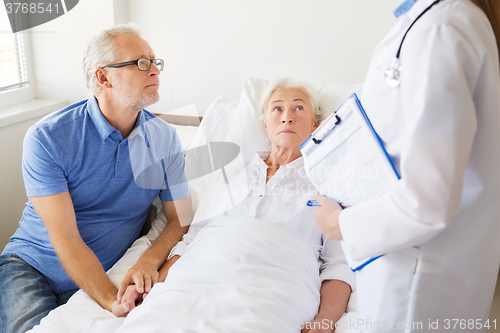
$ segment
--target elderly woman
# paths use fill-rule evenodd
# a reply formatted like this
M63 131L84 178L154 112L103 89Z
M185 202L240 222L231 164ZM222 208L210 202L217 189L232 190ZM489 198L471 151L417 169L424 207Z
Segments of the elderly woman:
M346 310L354 277L347 266L339 242L327 240L316 226L313 216L315 208L307 206L308 200L313 199L316 191L305 175L299 147L312 133L321 119L318 94L309 85L283 78L268 86L262 98L262 114L271 145L270 151L258 153L244 169L234 171L248 185L232 191L244 191L244 199L238 205L230 206L225 184L222 179L202 201L199 212L207 207L224 205L229 208L222 214L209 219L195 218L204 222L193 224L183 239L172 251L169 259L160 272L160 279L166 282L155 285L143 304L129 314L119 332L136 330L147 322L148 327L167 328L172 331L183 329L199 332L244 332L288 332L321 329L325 332L333 332L335 323ZM131 285L121 300L134 308L139 295Z

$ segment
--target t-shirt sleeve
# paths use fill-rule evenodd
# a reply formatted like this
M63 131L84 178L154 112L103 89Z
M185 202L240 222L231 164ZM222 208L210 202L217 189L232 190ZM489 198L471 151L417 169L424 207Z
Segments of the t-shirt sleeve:
M171 138L170 153L162 162L164 170L166 188L162 189L159 196L161 201L172 201L186 198L190 195L190 191L184 171L185 171L185 163L184 154L180 139L177 133L173 130Z
M28 130L23 143L22 166L22 170L26 191L28 197L46 196L60 193L68 191L68 185L61 159L57 146L50 136L44 129L34 125Z

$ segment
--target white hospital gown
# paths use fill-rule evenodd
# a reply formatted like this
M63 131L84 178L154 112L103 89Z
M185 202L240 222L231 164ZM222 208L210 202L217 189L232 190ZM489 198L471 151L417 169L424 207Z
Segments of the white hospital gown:
M267 166L264 161L269 157L270 152L259 152L241 173L245 173L248 186L241 202L236 202L235 206L212 218L207 219L202 222L191 225L189 231L183 238L172 250L169 257L176 255L182 256L186 248L195 237L199 230L207 224L224 218L244 216L265 220L281 226L305 242L318 260L321 281L334 279L343 281L349 284L354 291L355 283L355 274L349 269L339 242L327 239L317 227L313 215L316 207L307 206L307 201L313 199L317 191L305 174L302 157L280 167L266 185L267 171ZM222 200L229 201L227 196L221 195L227 191L226 184L221 180L207 192L201 204L215 205L214 201ZM223 202L223 206L231 207L229 202ZM215 204L220 206L220 201Z

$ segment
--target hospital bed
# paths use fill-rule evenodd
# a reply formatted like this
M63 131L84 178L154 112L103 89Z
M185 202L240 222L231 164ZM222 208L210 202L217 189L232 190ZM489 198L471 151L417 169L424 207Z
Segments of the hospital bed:
M239 146L242 159L248 161L257 151L268 150L269 142L257 110L259 103L260 93L268 82L261 79L246 79L243 84L243 90L239 103L231 101L224 97L218 97L207 109L203 118L182 116L160 115L160 117L169 122L175 127L185 150L204 145L208 142L233 142ZM122 324L125 318L117 318L109 312L103 309L81 289L64 305L54 310L37 326L29 332L36 333L47 332L54 333L115 332ZM118 286L124 275L135 263L161 232L166 225L166 220L160 207L156 218L152 219L156 212L151 213L152 225L146 234L137 240L125 254L107 273L113 283ZM326 117L348 97L353 93L361 94L362 84L356 84L347 86L324 86L319 88L321 100L321 107ZM354 289L346 313L338 323L336 332L356 332L352 324L358 319L356 299L356 293ZM220 170L215 170L212 174L189 181L192 194L193 208L196 209L207 189L208 185ZM167 325L164 332L169 332ZM242 332L235 328L234 332Z

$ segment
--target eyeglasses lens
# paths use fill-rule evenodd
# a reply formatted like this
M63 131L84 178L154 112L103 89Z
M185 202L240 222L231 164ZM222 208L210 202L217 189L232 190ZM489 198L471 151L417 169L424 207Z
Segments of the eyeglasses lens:
M152 60L144 58L143 59L139 59L137 63L138 69L142 71L146 71L150 70L151 63L152 63L161 71L162 71L164 67L164 63L162 59L156 59Z
M156 67L161 71L163 70L164 66L164 61L161 59L154 59L153 62Z
M150 65L151 61L148 59L139 59L137 63L138 69L142 71L146 71L150 69Z

